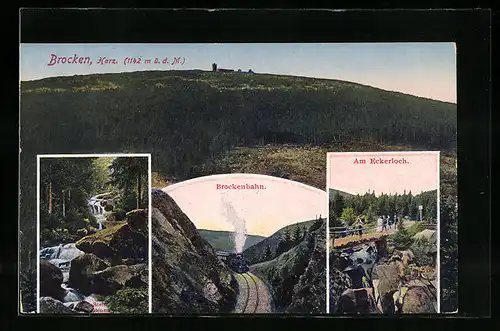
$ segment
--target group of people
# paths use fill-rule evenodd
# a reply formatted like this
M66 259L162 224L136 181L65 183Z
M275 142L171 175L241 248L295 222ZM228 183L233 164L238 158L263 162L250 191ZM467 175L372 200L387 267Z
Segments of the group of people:
M388 231L391 229L396 228L401 221L401 217L395 215L391 216L387 215L380 215L377 220L377 232L381 232ZM363 232L364 223L362 217L358 217L356 221L352 225L350 231L346 231L346 234L352 236L357 235L362 236Z
M391 217L392 216L386 215L381 215L377 220L377 227L379 232L387 231L398 225L401 220L399 216L395 215Z

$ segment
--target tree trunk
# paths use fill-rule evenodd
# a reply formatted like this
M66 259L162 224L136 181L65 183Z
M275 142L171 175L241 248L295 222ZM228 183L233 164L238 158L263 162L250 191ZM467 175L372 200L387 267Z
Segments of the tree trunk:
M49 182L49 186L48 201L48 211L50 215L52 211L52 184L53 183Z
M140 207L141 201L141 191L142 193L141 186L141 173L142 172L138 171L137 178L137 182L138 186L137 191L137 209L141 208Z
M64 192L65 193L63 189L62 194L62 214L64 218L65 216L65 196Z

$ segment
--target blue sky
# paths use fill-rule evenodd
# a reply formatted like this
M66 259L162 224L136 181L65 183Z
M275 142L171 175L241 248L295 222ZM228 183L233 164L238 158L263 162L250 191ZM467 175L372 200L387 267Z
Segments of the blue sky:
M344 80L433 99L456 103L456 72L455 47L453 43L339 43L335 44L316 43L312 44L25 44L21 44L20 71L21 80L33 80L56 76L69 76L77 74L105 73L150 70L183 70L194 69L211 70L212 63L216 62L220 68L242 69L244 71L251 69L257 73L280 74ZM125 57L160 58L168 57L170 62L174 57L180 57L183 64L123 64ZM93 64L59 64L48 66L52 53L61 58L76 55L91 58ZM97 65L100 56L117 59L118 64Z

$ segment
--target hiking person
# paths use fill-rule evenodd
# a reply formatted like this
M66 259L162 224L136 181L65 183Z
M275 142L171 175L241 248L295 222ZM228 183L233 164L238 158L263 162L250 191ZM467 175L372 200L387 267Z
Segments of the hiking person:
M358 231L359 236L361 237L362 235L362 228L363 228L362 224L359 224L358 227L359 230Z
M387 231L387 217L385 216L383 216L383 219L382 232L385 231Z
M379 216L377 220L377 232L382 232L383 228L383 220L381 216Z

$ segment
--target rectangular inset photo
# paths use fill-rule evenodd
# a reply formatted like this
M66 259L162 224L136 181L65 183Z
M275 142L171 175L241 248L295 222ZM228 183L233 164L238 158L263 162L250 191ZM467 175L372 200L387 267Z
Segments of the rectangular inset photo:
M328 218L329 234L330 314L431 314L440 312L439 253L439 152L377 152L355 153L327 153L327 183L329 198L329 213Z
M151 304L150 247L151 161L150 154L62 154L58 155L37 155L37 272L37 312L51 314L136 313L149 313Z
M152 190L152 313L205 315L325 314L327 310L326 301L327 272L326 265L327 256L326 191L287 179L267 175L234 173L199 177Z

